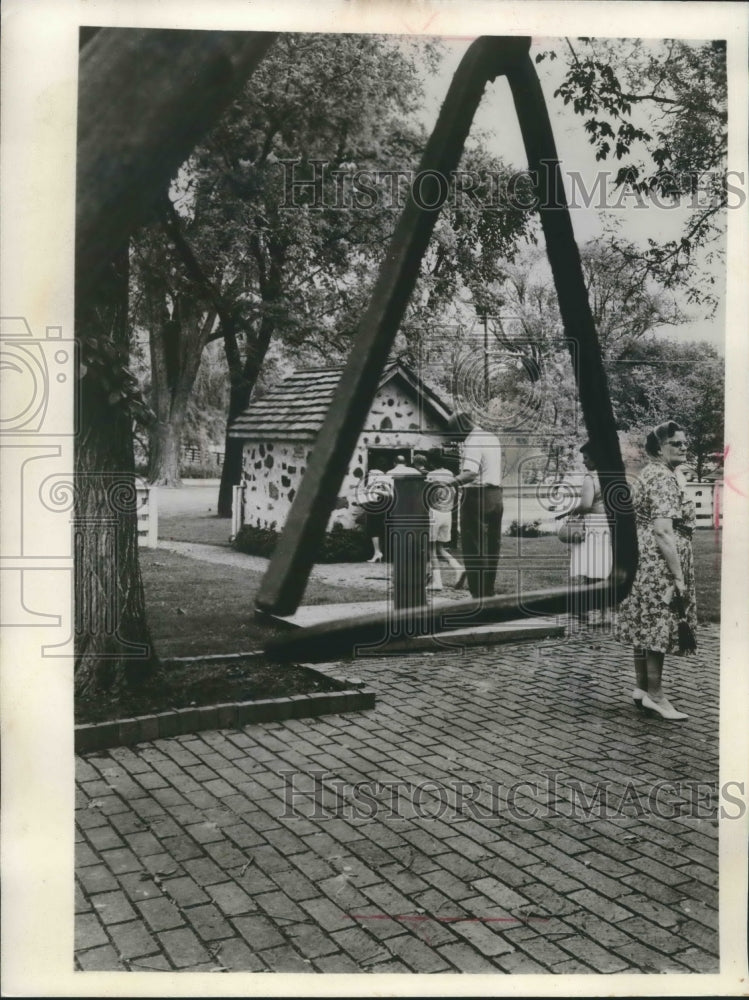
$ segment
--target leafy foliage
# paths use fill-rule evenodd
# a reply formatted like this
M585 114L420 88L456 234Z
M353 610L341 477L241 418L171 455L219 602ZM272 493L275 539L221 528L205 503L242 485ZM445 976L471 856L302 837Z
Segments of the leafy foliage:
M584 128L598 161L619 163L613 186L650 199L658 207L685 203L690 209L681 237L659 241L651 236L643 249L621 248L624 262L637 266L644 276L657 279L664 288L682 287L690 301L716 307L714 280L706 266L723 253L724 213L729 191L726 181L727 111L726 52L724 41L693 42L673 39L664 40L583 38L565 41L562 46L538 53L536 62L559 57L565 64L565 74L554 95L585 119ZM612 234L609 245L616 250L618 239Z
M185 296L192 295L194 314L216 312L217 325L210 335L224 340L231 385L229 421L247 405L272 344L280 344L296 364L341 362L362 316L427 138L416 114L423 94L422 75L437 67L440 48L430 40L413 43L375 35L281 35L241 96L181 170L172 187L172 205L164 209L150 264L151 284L164 269L169 318L174 323L177 305L187 315ZM490 186L507 170L476 141L464 154L464 181L454 181L421 269L419 285L404 323L397 350L409 351L428 324L452 309L460 295L478 294L482 282L496 278L501 264L533 230L529 214L520 210L499 211L487 204ZM222 479L222 496L226 496L225 479L237 475L242 464L229 438L225 450L234 467ZM170 327L163 319L150 328L166 336ZM461 190L469 174L472 191Z
M507 527L505 534L511 537L536 538L550 533L542 530L540 520L536 520L531 522L520 522L514 519Z
M129 350L109 336L103 335L97 337L82 332L78 338L79 360L78 378L87 378L95 382L99 391L105 395L108 406L122 408L137 424L148 427L154 421L154 414L145 401L137 375L129 367Z
M326 533L320 551L316 554L315 561L320 563L357 562L364 561L371 553L371 543L362 528L345 529L337 523L330 532ZM274 529L262 528L251 525L243 525L234 541L234 545L240 552L270 558L273 553L279 537L279 532Z
M685 343L663 334L664 328L680 325L684 318L673 295L660 289L655 281L645 280L636 264L623 265L605 239L581 246L583 269L618 428L643 439L655 423L675 418L686 430L697 475L701 477L722 450L724 389L723 384L723 361L716 349L705 343ZM490 380L493 403L508 429L515 416L518 430L539 434L548 441L545 470L533 470L543 481L563 475L576 455L584 429L580 426L574 372L548 270L541 254L528 250L506 269L504 281L490 289L487 296L496 309L488 321L493 350L508 363Z

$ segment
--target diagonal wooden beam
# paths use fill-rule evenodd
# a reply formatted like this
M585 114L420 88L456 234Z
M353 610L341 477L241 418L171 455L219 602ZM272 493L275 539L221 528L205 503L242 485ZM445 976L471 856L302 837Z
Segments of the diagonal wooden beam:
M292 614L299 605L338 490L377 389L379 379L418 276L420 264L440 210L420 207L411 194L403 211L343 373L270 564L256 598L259 610L278 615ZM527 56L531 39L520 37L485 37L473 42L456 71L433 132L422 156L420 195L422 205L437 204L452 171L456 170L477 108L487 83Z
M588 434L599 473L612 534L613 552L612 589L607 581L578 589L579 606L623 599L631 586L638 559L634 513L623 465L605 373L565 197L553 133L541 87L526 48L521 54L516 47L498 59L508 76L538 197L540 215ZM283 533L281 551L271 564L262 586L267 609L290 614L307 581L312 550L298 551L306 540L320 541L337 488L372 399L386 349L405 305L404 295L410 294L431 227L410 202L399 224L388 261L383 266L370 309L359 332L347 370L349 382L342 379L336 402L326 420L327 438L316 452L317 464L304 503L295 513L309 517L313 524L295 523L293 533ZM312 661L351 653L356 646L382 642L405 614L413 626L411 609L390 612L386 615L364 616L302 630L270 640L265 649L279 659L302 656ZM557 588L516 597L504 596L434 608L432 615L421 617L421 633L446 631L460 622L506 621L524 615L564 613L568 605L568 588ZM422 169L444 169L445 151L464 141L477 103L476 90L486 82L487 65L480 58L461 64L448 96L471 95L462 118L447 101L422 163ZM468 55L481 51L486 56L490 50L475 42ZM460 74L463 69L474 76L471 87ZM295 568L301 573L295 582L288 578ZM353 395L358 386L365 390L360 400ZM366 363L373 365L367 380ZM502 46L490 49L499 56ZM340 424L348 416L350 427Z
M588 297L579 253L566 201L561 170L546 102L533 61L528 57L511 65L507 74L527 155L531 175L535 177L541 223L584 418L611 528L613 544L613 578L618 588L617 601L626 595L635 573L638 555L636 528L631 497L625 474L603 360Z

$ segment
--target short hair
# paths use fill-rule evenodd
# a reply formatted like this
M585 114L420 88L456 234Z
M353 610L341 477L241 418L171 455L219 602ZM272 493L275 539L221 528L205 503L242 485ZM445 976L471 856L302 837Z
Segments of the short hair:
M653 457L657 457L660 453L662 444L673 436L676 432L684 430L675 420L668 420L658 425L651 430L647 436L645 446L647 454Z
M457 411L452 414L448 420L446 430L449 435L456 437L461 437L465 438L474 428L474 423L469 413L465 411Z
M422 464L427 466L428 462L427 456L423 453L419 452L414 454L412 461L412 464L415 466Z

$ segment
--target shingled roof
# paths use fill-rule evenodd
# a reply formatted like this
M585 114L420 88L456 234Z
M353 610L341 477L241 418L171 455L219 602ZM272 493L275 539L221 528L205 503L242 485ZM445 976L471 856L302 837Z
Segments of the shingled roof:
M229 431L229 437L253 440L313 440L319 433L344 367L326 367L300 370L286 378L259 400L253 401L233 422ZM400 363L395 363L384 371L379 384L380 388L395 377L410 386L415 395L421 396L423 405L440 424L446 422L450 412L444 401L412 372Z

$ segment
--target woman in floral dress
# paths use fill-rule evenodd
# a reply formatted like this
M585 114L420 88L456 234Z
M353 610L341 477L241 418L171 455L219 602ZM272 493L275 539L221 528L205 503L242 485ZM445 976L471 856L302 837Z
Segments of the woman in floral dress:
M677 647L679 616L674 606L675 593L680 594L689 624L694 630L696 623L695 580L691 537L695 521L694 504L686 498L683 482L675 470L686 460L686 440L684 432L676 422L668 421L657 426L647 437L646 450L650 458L633 488L639 551L638 567L631 591L618 609L616 635L619 640L633 645L636 682L633 698L637 706L657 713L667 720L681 720L688 717L671 705L662 688L662 675L665 655Z

